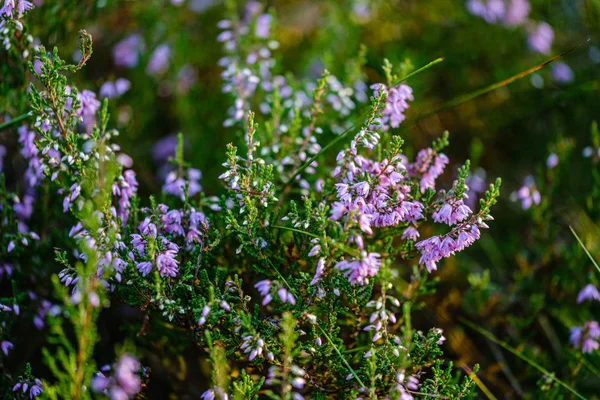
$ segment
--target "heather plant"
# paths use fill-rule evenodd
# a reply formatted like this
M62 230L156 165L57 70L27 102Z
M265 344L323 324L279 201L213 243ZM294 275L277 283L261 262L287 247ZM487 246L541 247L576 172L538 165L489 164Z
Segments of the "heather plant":
M525 249L507 239L501 246L522 258L520 275L505 285L512 295L495 304L501 272L492 274L474 261L482 248L490 254L489 224L494 227L501 180L485 181L497 171L484 170L483 147L471 146L471 161L450 156L460 152L447 130L427 124L427 135L413 136L411 114L427 97L422 83L437 73L438 58L417 69L409 58L381 58L367 46L340 46L321 55L319 42L292 59L276 7L229 1L218 7L196 1L169 1L126 6L149 25L128 30L116 39L91 22L110 18L120 7L113 2L94 2L89 10L65 7L65 13L90 17L89 33L81 29L73 63L63 46L48 49L30 34L25 19L58 12L45 4L6 0L2 12L6 84L2 86L3 119L0 152L0 269L3 278L1 344L3 394L18 398L163 398L170 395L209 399L323 399L328 398L385 399L494 397L486 385L490 366L482 379L475 357L455 357L456 331L447 332L448 321L429 317L437 299L445 301L450 274L456 287L464 288L460 324L481 334L475 338L503 348L532 367L515 378L508 366L503 370L515 393L523 393L518 380L526 380L530 396L584 396L584 378L596 375L600 328L593 312L598 295L596 269L560 283L560 296L578 307L563 306L549 320L541 311L552 306L540 293L540 286L556 295L556 283L528 275L527 265L584 261L580 239L551 225L568 157L573 154L574 140L562 135L552 142L538 171L526 171L523 187L511 184L514 215L519 215L530 224L534 245ZM198 95L198 70L181 48L191 44L172 29L173 20L190 25L189 11L207 15L212 28L203 40L215 43L217 73L203 93L212 119L189 129L203 105L188 101ZM496 2L469 2L469 12L512 29L525 28L532 51L549 55L553 36L541 23L531 22L528 1ZM187 122L185 132L164 137L150 150L143 131L153 132L150 93L157 99L174 99ZM545 328L556 353L575 350L566 363L573 370L553 372L539 342L526 333L534 319ZM350 33L387 9L385 2L354 3L350 20L331 23L337 31ZM22 354L27 345L19 336L25 323L42 331L42 356ZM591 143L579 157L594 165L600 136L594 124ZM593 221L599 176L594 171L585 206ZM88 76L106 56L113 68L99 80ZM564 63L553 76L562 86L574 78ZM503 83L447 103L450 108L508 83ZM289 64L305 56L312 61L307 73ZM502 341L481 326L509 333ZM343 6L327 1L328 10L341 13ZM109 36L113 44L107 53L103 40ZM514 393L498 384L498 394ZM229 142L219 150L207 144ZM513 309L526 299L522 313ZM341 62L332 55L348 54ZM13 363L15 352L23 362Z

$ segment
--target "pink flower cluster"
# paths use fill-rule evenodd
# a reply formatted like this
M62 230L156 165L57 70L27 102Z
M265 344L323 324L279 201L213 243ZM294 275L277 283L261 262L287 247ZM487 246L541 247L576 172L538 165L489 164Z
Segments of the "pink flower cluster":
M271 302L273 298L272 289L274 289L273 282L269 280L262 280L254 285L259 292L263 298L262 305L265 306ZM275 290L278 296L282 303L288 303L292 305L296 305L296 300L293 294L283 287L280 287Z
M570 337L571 344L575 347L581 349L583 353L590 353L600 348L600 344L598 341L600 338L600 324L596 321L588 321L581 327L575 327L571 328Z
M178 274L179 264L177 258L179 250L179 246L171 241L179 237L183 237L185 245L196 243L202 244L204 236L208 230L209 226L204 214L191 208L185 212L177 209L171 210L165 204L159 204L157 217L160 222L158 227L149 216L138 226L139 233L131 235L132 239L131 244L136 253L130 250L129 258L136 263L136 267L144 277L151 272L153 266L155 264L161 276L169 276L173 277ZM147 253L147 247L150 240L155 242L158 246L158 252L153 256ZM171 240L167 239L167 235L171 236Z
M456 253L461 251L475 242L480 236L479 226L475 223L465 223L459 225L446 235L440 236L435 236L419 242L415 245L421 252L421 257L419 263L425 265L428 271L431 272L437 269L437 263L443 258L447 258ZM488 227L483 222L479 224Z
M110 366L106 366L91 379L91 386L94 392L107 394L112 399L117 399L121 400L132 399L142 390L142 383L138 373L141 369L141 365L135 357L129 354L123 354L119 359L114 369L114 373L110 375L104 375L111 370Z
M451 226L466 219L470 215L472 214L472 210L466 205L464 203L462 199L459 200L453 199L449 202L443 203L443 205L436 211L432 214L434 221L440 223L444 223Z
M448 157L445 154L437 152L431 148L427 148L419 151L415 162L408 165L407 169L410 176L419 178L421 192L423 193L428 189L435 189L435 182L437 179L443 172L449 161Z
M386 95L386 102L385 107L382 112L382 117L376 120L380 123L379 127L383 132L387 131L391 128L397 128L406 119L404 114L409 107L408 101L414 100L412 88L406 84L402 84L394 87L388 88L383 84L375 84L370 87L374 90L374 96L378 98L382 90Z

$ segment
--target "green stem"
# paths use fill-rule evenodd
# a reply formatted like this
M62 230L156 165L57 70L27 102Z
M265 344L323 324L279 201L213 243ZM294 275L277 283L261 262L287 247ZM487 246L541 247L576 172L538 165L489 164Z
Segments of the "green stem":
M318 322L315 323L321 332L332 346L344 364L350 371L357 381L361 386L361 387L365 387L364 383L361 380L354 369L350 365L346 360L343 355L337 347L333 342L331 338ZM270 261L270 260L263 255L263 259L267 262L288 288L289 292L293 295L296 296L292 288L281 274Z
M344 357L340 351L331 339L331 338L327 333L321 326L321 325L317 323L317 325L321 332L332 346L344 364L350 371L351 373L360 385L361 387L365 387L364 383L361 380L355 371L349 364Z
M405 76L399 80L395 82L394 82L392 86L395 86L407 80L415 75L416 75L435 65L444 61L444 57L440 57L420 68Z
M356 123L349 127L342 133L337 137L326 145L316 154L301 166L294 171L286 182L286 184L291 181L299 174L303 171L322 154L334 145L340 141L350 132L356 129L360 125L358 124L362 125L364 118L368 113L368 110L367 110L361 114L359 119L360 123ZM394 82L392 86L395 86L424 71L437 64L441 63L445 59L439 58L424 66Z
M325 237L324 239L331 245L355 257L359 257L359 253L350 249L345 246ZM309 232L293 228L277 225L271 226L274 228L292 231L298 233L320 239L321 237L318 236Z
M320 238L318 235L305 231L294 228L287 227L278 225L273 225L272 227L274 228L292 231L298 233L303 234L316 238Z
M586 247L578 236L572 226L569 226L570 229L573 234L577 240L580 245L583 249L598 271L600 272L600 267L596 262L592 256L589 252Z
M0 130L2 130L20 122L30 117L31 115L28 113L26 113L16 117L2 124L0 124Z

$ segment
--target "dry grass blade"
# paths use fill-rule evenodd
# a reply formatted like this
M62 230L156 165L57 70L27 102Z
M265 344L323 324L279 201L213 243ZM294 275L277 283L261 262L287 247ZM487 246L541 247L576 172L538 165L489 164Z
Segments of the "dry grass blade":
M482 95L489 92L508 85L541 69L555 61L564 57L565 56L591 40L591 38L584 41L564 52L541 63L517 74L508 78L472 92L458 97L450 101L438 108L420 117L420 119L446 109L459 105Z
M565 382L556 377L555 374L550 372L535 361L524 355L505 342L497 338L491 333L470 321L460 316L459 321L479 333L485 337L518 357L524 361L570 392L578 398L584 400L588 400L573 388Z

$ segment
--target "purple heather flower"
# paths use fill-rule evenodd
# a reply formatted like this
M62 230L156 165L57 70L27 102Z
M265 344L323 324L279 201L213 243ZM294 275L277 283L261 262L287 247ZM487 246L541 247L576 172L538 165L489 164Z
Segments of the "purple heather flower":
M470 208L464 204L462 200L459 200L452 203L445 203L441 206L439 210L435 211L432 216L435 222L441 223L445 223L451 226L466 219L472 212Z
M36 74L40 75L42 74L42 69L43 63L39 60L36 59L33 63L33 68Z
M0 343L0 347L1 347L3 353L7 356L8 356L9 350L10 350L15 346L10 342L5 340Z
M229 398L228 394L222 389L218 386L214 386L213 388L206 391L201 395L201 399L204 400L228 400Z
M179 210L172 210L167 212L161 216L161 221L163 225L165 231L172 234L176 236L184 236L185 232L182 226L182 215L183 213Z
M34 199L32 195L25 194L22 200L15 202L13 208L17 216L21 220L26 220L30 218L33 212L33 205Z
M119 359L114 369L114 374L110 376L104 375L110 371L111 367L107 365L102 368L102 372L98 372L91 380L91 389L98 393L106 393L111 400L126 400L133 399L142 389L141 381L137 374L140 369L140 364L136 358L129 354L123 354Z
M418 240L418 239L420 235L418 231L415 227L411 226L408 226L404 231L401 237L403 239L408 239L414 241Z
M378 120L380 124L379 126L374 126L372 130L382 129L385 133L390 128L397 128L405 118L404 114L409 107L408 101L414 100L412 89L408 85L404 84L394 87L388 89L384 84L375 84L370 87L374 90L374 96L378 97L381 90L387 94L385 106L382 112L382 117Z
M178 175L176 171L172 171L167 177L164 185L163 186L163 191L168 194L174 195L180 197L182 201L185 200L185 195L184 188L186 184L186 180L182 177ZM198 169L188 168L186 174L188 179L187 182L189 185L188 194L191 198L202 190L199 180L201 179L201 173Z
M38 397L43 391L43 386L42 382L38 379L36 379L32 382L31 380L24 381L21 376L21 381L14 385L12 391L15 392L21 389L24 394L29 390L29 396L31 400L34 397Z
M435 236L419 242L415 246L421 253L421 257L419 263L426 266L429 273L437 269L437 263L443 258L447 258L469 246L475 242L480 236L479 226L473 224L460 224L449 233L444 236Z
M136 268L144 277L148 275L151 272L152 268L152 263L150 262L140 262L136 264Z
M17 18L21 18L25 12L32 9L34 5L30 1L24 0L5 0L4 5L0 10L0 17L11 18L9 19ZM16 15L13 14L15 10L18 11Z
M209 305L208 304L204 306L201 315L200 319L199 317L198 325L201 326L206 322L211 309Z
M91 382L91 387L94 392L103 392L109 387L110 383L111 382L109 378L105 376L102 372L98 372L92 377Z
M7 151L5 146L4 145L0 145L0 174L3 170L3 162L4 158L6 155Z
M115 86L117 95L121 95L125 93L129 90L131 86L131 82L128 80L124 78L120 78L115 81Z
M482 18L489 23L496 23L502 21L505 16L506 12L506 8L504 0L489 0L485 1L481 0L468 0L467 4L467 8L471 14L478 16Z
M414 163L408 165L407 168L409 175L416 177L420 177L420 184L421 192L423 193L428 189L435 189L435 182L437 179L443 172L449 161L447 156L444 154L435 152L432 148L427 148L419 151L416 159Z
M97 100L95 93L89 90L84 90L77 93L77 99L81 108L75 109L75 114L82 117L82 123L86 128L89 134L96 120L96 112L100 109L101 105L100 101Z
M63 212L68 212L69 208L73 201L77 199L81 191L81 187L79 184L75 183L70 187L69 192L65 197L63 201Z
M170 157L174 157L178 143L178 138L176 134L172 134L158 140L154 145L152 151L152 155L155 161L160 162L164 162Z
M161 276L168 276L175 277L178 272L178 262L176 258L178 250L178 246L174 244L163 238L163 246L167 246L167 250L159 254L156 258L156 264L158 269Z
M44 176L41 161L39 157L39 151L36 145L36 133L29 130L27 126L25 125L18 128L19 142L22 147L20 151L24 158L28 160L28 167L25 173L25 181L28 187L27 190L30 191L38 185L42 180Z
M318 243L311 248L311 249L308 254L308 257L314 257L319 255L320 253L321 247Z
M484 193L486 189L486 172L483 168L478 168L472 173L470 173L465 182L468 188L467 197L463 200L467 206L468 206L472 209L477 205L478 195Z
M590 353L600 348L600 344L598 340L600 337L600 326L597 321L588 321L581 327L575 327L571 328L570 339L572 345L577 348L581 349L583 353Z
M287 289L283 288L279 288L277 292L280 299L283 303L287 302L292 305L295 305L296 303L295 297Z
M258 356L262 355L265 343L263 339L259 337L255 337L251 335L249 335L242 338L243 340L242 344L240 345L240 349L245 353L249 353L249 361L251 361Z
M123 173L112 186L112 191L113 195L118 197L118 210L117 215L122 221L123 225L125 225L128 219L130 206L131 206L130 199L137 193L138 187L138 183L136 179L136 173L132 170L125 170Z
M138 370L140 369L140 365L137 359L131 355L127 354L123 354L119 359L115 369L115 376L117 383L125 392L129 396L133 396L141 391L141 382L137 374Z
M586 300L593 300L600 301L600 293L596 287L592 284L587 284L579 293L577 299L577 303L579 304Z
M113 49L113 58L116 66L124 66L130 68L137 66L139 59L140 51L143 51L144 45L142 37L138 34L131 34L124 39L117 43Z
M25 11L30 10L33 8L33 4L29 1L25 0L18 0L17 9L19 15L22 15Z
M254 286L259 292L263 298L262 306L266 306L272 299L272 295L270 293L271 285L271 281L269 280L262 280L255 284Z
M532 51L544 54L549 54L551 49L552 43L554 38L554 34L553 30L551 26L545 22L541 22L529 31L528 43L529 47Z
M535 184L534 178L531 176L527 176L524 181L523 185L518 191L511 194L511 198L513 201L520 200L522 208L525 210L529 209L533 204L538 205L541 203L541 196Z
M509 4L503 19L504 23L509 26L518 26L522 25L526 22L531 8L529 2L526 0L510 0Z
M30 398L37 397L43 392L43 384L39 379L35 379L34 384L30 386Z
M11 277L13 273L13 268L11 264L5 263L0 265L0 280L5 274L9 277ZM0 311L4 310L3 309L1 303L0 306Z
M368 283L368 277L372 277L377 274L381 265L380 254L376 253L367 253L363 249L360 260L354 260L350 261L346 260L340 262L335 265L336 269L342 270L347 277L350 284L354 285L358 284L363 285Z
M396 373L396 379L390 391L391 395L393 392L393 398L397 398L401 400L414 400L413 396L406 390L417 391L419 388L419 382L416 376L410 376L406 377L405 371L401 370Z
M147 66L146 71L149 75L156 75L162 73L167 69L169 61L171 51L169 45L165 44L161 44L156 48L152 54L149 62Z
M443 335L443 330L440 328L433 328L433 330L436 334L440 334L441 335L440 339L436 342L438 345L442 345L446 340L446 339Z
M110 81L108 81L103 84L99 90L99 96L103 98L112 98L117 97L117 94L114 82Z
M559 158L557 154L553 153L551 153L548 157L546 162L547 168L551 169L557 166L559 162Z
M316 284L322 277L324 272L325 266L325 259L321 257L317 263L316 271L314 276L310 284L311 286Z
M255 36L261 38L265 39L269 37L269 32L272 20L272 16L269 14L261 14L256 18L255 27Z
M552 65L551 70L552 77L554 81L560 84L564 84L572 82L574 79L574 75L572 70L566 63L558 61Z
M130 81L124 78L118 78L115 82L109 81L105 82L101 87L99 91L99 96L105 98L112 98L120 96L125 93L130 89L131 85Z

